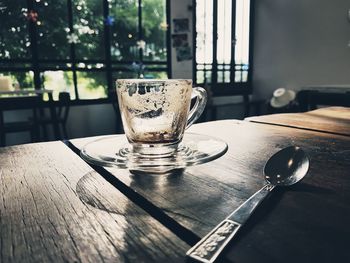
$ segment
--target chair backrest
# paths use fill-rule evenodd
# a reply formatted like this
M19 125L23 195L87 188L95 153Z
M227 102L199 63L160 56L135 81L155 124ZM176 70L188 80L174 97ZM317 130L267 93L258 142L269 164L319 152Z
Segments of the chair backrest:
M0 146L5 146L6 144L5 140L6 140L5 134L9 132L13 132L28 131L33 132L32 136L32 141L34 141L38 138L37 123L37 109L42 101L40 96L37 95L33 96L23 96L1 97L0 100ZM15 121L5 122L3 112L6 111L24 110L25 109L31 109L33 113L32 120L19 121Z
M298 102L300 110L303 111L313 110L318 108L318 106L345 106L350 107L350 92L331 92L327 91L307 90L302 90L298 92L297 97Z
M117 97L116 90L114 89L110 89L112 90L108 90L108 98L111 102L113 107L116 114L119 115L119 109Z
M1 115L2 115L4 111L21 110L28 109L32 109L33 113L33 117L34 121L36 121L37 115L37 109L42 101L40 96L36 95L33 95L29 96L18 96L4 97L0 98L0 111ZM1 122L4 122L3 117L2 118Z
M64 123L67 121L69 113L70 105L70 94L67 92L60 92L59 95L59 103L58 112L58 116Z
M112 90L108 90L108 98L112 105L115 113L116 121L117 125L116 126L116 133L122 133L124 132L120 115L120 113L118 101L117 94L115 89L110 89Z

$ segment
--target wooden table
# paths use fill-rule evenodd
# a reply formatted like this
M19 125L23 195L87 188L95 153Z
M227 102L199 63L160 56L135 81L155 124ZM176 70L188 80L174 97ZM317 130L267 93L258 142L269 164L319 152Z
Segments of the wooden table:
M252 117L247 118L246 120L257 123L260 123L276 125L301 129L340 135L350 136L350 112L349 108L345 107L327 107L303 113L293 113L275 114L262 116Z
M226 262L350 262L350 136L301 128L234 120L226 120L193 125L189 131L220 137L229 143L229 150L223 157L211 162L186 169L183 174L155 176L147 175L132 175L127 170L89 166L79 156L79 147L95 138L76 139L66 143L58 141L0 148L0 262L186 262L185 254L188 249L264 184L262 170L266 160L276 151L288 145L298 145L306 151L311 161L309 173L301 183L287 189L277 189L257 210L219 260ZM342 122L343 128L350 128L348 122Z

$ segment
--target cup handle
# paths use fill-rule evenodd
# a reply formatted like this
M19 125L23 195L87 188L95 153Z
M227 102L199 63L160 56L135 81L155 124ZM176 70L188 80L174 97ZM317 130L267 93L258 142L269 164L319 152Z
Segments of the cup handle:
M190 111L188 117L186 129L188 128L200 117L204 110L207 102L207 93L205 89L200 87L193 87L192 92L192 98L196 97L196 101L193 107Z

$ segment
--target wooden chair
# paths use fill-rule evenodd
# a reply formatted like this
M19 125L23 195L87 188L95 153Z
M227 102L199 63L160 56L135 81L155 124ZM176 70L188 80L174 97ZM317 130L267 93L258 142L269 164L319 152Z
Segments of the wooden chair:
M49 107L53 111L48 117L44 114L39 114L41 115L37 118L37 122L44 136L44 140L48 140L48 137L46 131L47 126L50 125L53 127L56 139L68 139L68 135L66 127L70 109L70 94L67 92L59 92L59 99L57 103L50 101L55 105L49 105ZM59 129L56 132L55 129Z
M11 133L28 132L30 133L31 141L34 142L38 140L38 133L37 112L37 108L40 102L40 96L27 96L23 97L12 97L0 98L0 146L6 146L6 134ZM22 110L25 109L32 109L32 117L24 120L19 121L15 121L5 122L4 113L6 111L13 111Z
M122 133L124 132L120 115L119 107L118 102L116 91L115 89L110 89L112 90L108 90L108 98L111 103L114 110L117 124L116 127L116 133Z

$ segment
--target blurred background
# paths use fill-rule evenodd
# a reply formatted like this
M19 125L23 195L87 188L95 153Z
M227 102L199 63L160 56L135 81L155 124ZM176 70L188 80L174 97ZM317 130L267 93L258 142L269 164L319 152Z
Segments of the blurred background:
M8 145L37 141L82 137L122 132L118 108L115 95L115 80L119 78L191 78L195 84L206 88L211 97L201 121L232 118L241 119L253 115L301 110L291 100L278 109L271 107L270 102L274 91L279 88L296 93L305 90L330 90L347 94L350 89L350 6L348 0L326 1L228 0L4 0L0 0L0 100L2 140ZM33 114L33 104L23 99L9 101L9 97L23 97L33 93L41 97ZM27 122L29 128L7 128L6 123L20 123ZM61 123L66 131L55 134ZM61 112L68 109L68 113L61 116Z

